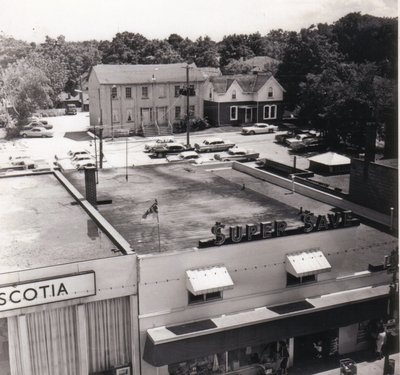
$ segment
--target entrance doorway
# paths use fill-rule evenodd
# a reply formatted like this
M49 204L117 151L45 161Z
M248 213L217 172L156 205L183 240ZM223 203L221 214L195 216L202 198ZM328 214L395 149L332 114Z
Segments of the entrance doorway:
M245 123L249 123L253 121L252 118L252 108L245 108Z
M152 119L151 110L150 108L141 108L141 117L143 125L150 125L152 123Z
M167 123L167 107L157 107L157 121L159 125L162 125Z

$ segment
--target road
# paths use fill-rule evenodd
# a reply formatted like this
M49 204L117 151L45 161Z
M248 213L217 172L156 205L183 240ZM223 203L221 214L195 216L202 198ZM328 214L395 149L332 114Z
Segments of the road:
M89 127L89 113L80 111L77 115L53 117L47 119L53 126L54 138L22 138L11 141L2 140L0 144L0 160L7 160L10 156L29 155L35 160L44 160L52 166L56 155L64 158L69 150L83 149L95 154L95 142L84 133ZM212 131L218 132L215 136L231 141L241 147L260 153L260 158L267 158L293 165L293 156L289 154L287 148L273 142L277 133L244 136L240 134L240 128L228 129L225 133L223 128L216 128L190 134L191 144L200 142L207 137L213 136ZM150 142L151 138L135 137L123 138L107 139L103 140L103 152L107 161L105 167L121 167L128 166L166 163L165 159L153 159L148 154L143 152L145 143ZM297 155L297 166L301 168L308 168L308 162L306 158ZM68 137L68 132L82 132L83 140L75 140ZM210 162L214 158L214 153L205 153L200 156L203 161ZM186 143L186 134L180 134L175 136L176 141L180 143ZM97 141L97 152L99 145Z

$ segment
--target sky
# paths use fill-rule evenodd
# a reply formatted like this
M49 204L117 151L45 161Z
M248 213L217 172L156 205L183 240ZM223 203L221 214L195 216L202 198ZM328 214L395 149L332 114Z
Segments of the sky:
M0 35L37 43L43 42L46 35L54 38L63 34L67 41L98 40L111 40L116 33L126 31L139 33L149 39L163 39L174 33L194 40L201 36L209 35L214 41L221 41L224 35L260 32L263 36L271 30L280 28L289 31L298 31L302 28L318 23L332 23L350 12L359 12L381 17L398 17L397 0L197 0L38 0L0 0Z

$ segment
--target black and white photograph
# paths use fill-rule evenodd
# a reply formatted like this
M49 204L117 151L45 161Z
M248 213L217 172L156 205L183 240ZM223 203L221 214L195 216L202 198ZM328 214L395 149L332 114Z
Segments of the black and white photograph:
M398 225L398 4L396 0L186 0L68 0L0 0L0 375L400 375L399 334Z

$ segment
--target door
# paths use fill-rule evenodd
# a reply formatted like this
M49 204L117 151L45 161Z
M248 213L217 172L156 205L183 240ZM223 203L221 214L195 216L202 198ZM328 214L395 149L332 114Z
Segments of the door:
M252 108L245 108L245 123L249 123L252 122Z
M157 122L159 125L166 124L167 122L167 108L165 107L157 107Z
M150 108L141 108L141 117L143 125L150 125L152 121L151 116L151 112Z

